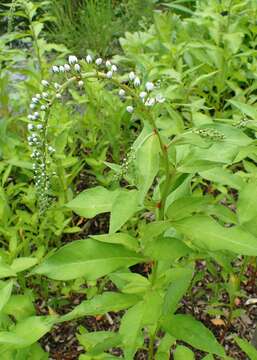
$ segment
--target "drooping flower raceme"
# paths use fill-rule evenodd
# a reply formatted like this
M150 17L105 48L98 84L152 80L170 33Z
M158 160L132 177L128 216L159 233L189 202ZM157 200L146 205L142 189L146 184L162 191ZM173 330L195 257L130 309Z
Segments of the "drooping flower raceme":
M124 103L126 112L132 114L136 112L138 106L149 108L156 104L165 102L164 97L159 93L155 94L157 88L152 81L144 83L136 73L132 70L127 76L128 84L119 78L118 71L118 67L109 60L104 63L102 58L96 58L95 64L91 55L87 55L85 60L80 60L74 55L69 55L67 64L61 65L53 65L52 68L53 81L42 80L41 85L41 92L33 95L30 105L30 113L28 116L28 143L31 149L31 157L33 161L33 165L35 184L38 195L40 209L43 211L48 207L51 197L51 191L50 184L53 173L52 168L52 164L54 159L55 149L50 143L49 134L49 121L50 110L55 101L58 101L63 98L63 93L67 87L73 84L77 84L77 88L81 91L86 88L88 78L95 78L99 80L111 82L117 89L120 100ZM83 71L86 65L86 72Z

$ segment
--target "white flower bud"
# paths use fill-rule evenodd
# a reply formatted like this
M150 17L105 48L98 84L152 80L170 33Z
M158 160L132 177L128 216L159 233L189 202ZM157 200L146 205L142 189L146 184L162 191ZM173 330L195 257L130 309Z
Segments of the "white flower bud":
M124 89L120 89L119 92L119 96L121 97L125 96L125 92Z
M68 61L70 65L77 63L78 61L77 57L73 55L71 55L68 57Z
M46 92L43 92L42 95L45 99L46 98L50 95Z
M134 72L133 71L129 73L129 80L132 81L134 80L136 76Z
M134 80L134 86L140 86L140 82L141 83L139 78L137 76Z
M43 129L43 125L42 124L38 124L37 127L38 131L39 130Z
M43 111L47 110L46 109L46 106L45 105L41 105L40 109Z
M34 112L34 118L37 118L35 119L39 118L39 113L38 112Z
M59 93L57 93L56 96L57 99L61 99L61 94Z
M127 106L126 108L127 112L132 113L133 113L134 109L133 106Z
M71 68L69 64L64 64L64 71L68 72L72 69Z
M59 71L62 73L64 73L65 69L64 70L64 66L61 65L59 68Z
M74 66L75 71L79 72L80 70L80 65L76 63Z
M108 59L105 64L107 68L111 67L112 65L110 61Z
M153 98L148 98L145 103L145 106L151 107L152 106L155 104L155 99Z
M34 125L32 124L28 124L28 126L27 127L29 131L32 131L34 129Z
M30 109L34 109L35 108L35 104L31 103L33 104L30 104Z
M115 64L111 66L111 71L113 72L117 72L118 69L116 65Z
M53 73L58 73L59 71L59 67L55 65L51 67L53 68L52 69Z
M37 104L39 101L40 100L36 97L32 97L32 103Z
M90 62L91 64L93 60L91 56L91 55L88 54L86 57L86 61L89 65Z
M78 83L79 88L80 87L83 87L84 83L81 79Z
M166 99L160 94L158 94L155 99L156 101L156 102L160 103L164 103Z
M98 66L101 65L103 61L102 58L97 58L95 62L97 66L98 64Z
M33 120L34 118L34 116L30 114L29 113L28 118L29 120Z
M151 82L147 82L145 86L146 90L149 92L153 90L154 88L154 84Z
M144 91L142 91L141 93L140 91L139 97L142 99L144 99L147 95L148 94Z
M57 83L54 83L54 86L56 90L60 89L61 85Z
M106 75L107 78L111 79L113 75L112 71L108 71Z
M34 96L38 99L41 99L41 95L38 93Z
M49 82L45 80L42 80L41 83L44 87L48 87L49 86Z
M54 153L55 151L55 150L51 145L50 147L49 145L48 150L50 153Z

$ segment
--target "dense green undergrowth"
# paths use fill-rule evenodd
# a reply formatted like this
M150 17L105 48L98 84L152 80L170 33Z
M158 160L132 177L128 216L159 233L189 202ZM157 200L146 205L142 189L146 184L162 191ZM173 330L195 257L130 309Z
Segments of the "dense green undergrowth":
M205 0L196 2L177 1L168 2L150 16L152 23L136 32L126 32L120 40L122 51L111 59L99 57L114 52L106 50L109 34L99 33L93 44L91 34L99 28L92 14L84 34L90 34L83 49L79 41L76 48L62 37L63 44L47 41L50 35L46 30L50 22L48 2L17 2L12 12L12 30L0 37L0 115L0 170L1 176L0 199L0 346L1 360L48 359L49 354L40 347L39 340L55 326L61 326L64 322L121 311L121 319L117 331L94 332L81 329L77 336L85 351L78 359L116 359L112 349L121 348L123 359L132 360L140 349L148 353L148 359L195 359L194 349L201 351L202 359L233 359L230 348L224 347L224 338L235 320L244 314L243 304L248 300L245 285L251 282L254 296L256 288L257 222L256 198L257 194L256 99L256 84L257 4L253 1L220 1ZM217 339L208 327L191 314L182 312L182 299L186 296L205 299L205 314L224 320L224 337ZM56 299L67 300L70 294L84 294L87 298L65 315L57 315L61 307L48 294L54 292ZM232 342L252 360L256 359L256 350L248 341L232 330ZM212 279L207 297L199 288L195 295L195 285L204 279L207 273ZM42 297L49 306L49 315L42 316L36 312L35 301ZM105 226L90 233L90 222L107 213ZM71 36L79 37L73 28L59 22ZM142 263L148 270L146 275L134 269ZM102 7L101 22L110 13ZM246 277L248 268L252 269L252 279ZM205 270L199 270L199 262L205 264ZM70 57L70 47L78 52ZM79 16L89 16L80 11ZM85 6L93 6L89 0Z

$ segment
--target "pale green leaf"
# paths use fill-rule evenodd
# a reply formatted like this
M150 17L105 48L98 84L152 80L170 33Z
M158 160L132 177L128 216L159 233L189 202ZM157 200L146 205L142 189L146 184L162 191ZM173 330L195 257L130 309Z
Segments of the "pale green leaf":
M127 249L121 245L104 243L91 239L84 240L78 240L66 245L58 250L32 271L33 274L41 274L57 280L69 280L84 277L89 280L93 280L110 273L122 267L128 267L143 261L145 259L138 254Z

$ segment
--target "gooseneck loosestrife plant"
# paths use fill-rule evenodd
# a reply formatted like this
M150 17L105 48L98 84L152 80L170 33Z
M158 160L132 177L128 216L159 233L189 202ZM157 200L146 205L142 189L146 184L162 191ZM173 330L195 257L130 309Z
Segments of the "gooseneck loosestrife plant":
M55 153L49 134L49 122L52 108L56 102L65 101L68 96L66 92L71 86L87 97L87 87L98 81L123 104L127 121L140 120L143 127L121 165L106 163L115 174L115 180L125 178L126 187L117 181L109 189L99 186L87 189L65 205L79 215L86 218L93 218L98 214L110 212L109 234L91 235L85 240L78 240L64 246L49 256L33 270L34 274L44 275L54 280L67 281L81 278L87 281L96 281L105 276L116 286L117 291L105 291L101 288L100 294L86 300L65 315L53 320L58 323L89 315L107 314L112 311L126 310L120 322L119 331L114 333L106 332L83 334L93 346L88 346L86 355L81 356L82 360L116 358L105 352L115 347L122 348L125 360L132 360L139 349L147 350L149 360L169 359L171 347L180 340L208 354L210 359L215 355L227 360L223 346L219 344L210 330L192 316L177 313L182 297L192 285L196 259L217 258L221 252L221 262L227 255L229 259L237 254L249 256L257 255L256 241L246 229L236 225L228 228L227 222L234 224L234 214L223 208L213 196L203 196L198 173L202 176L213 164L205 155L214 156L209 150L217 152L224 146L231 152L230 140L238 129L227 125L212 124L196 127L191 127L172 137L166 135L159 118L168 105L163 95L165 91L162 80L152 81L141 77L133 71L126 75L119 74L117 64L87 55L82 61L71 55L66 64L53 66L51 80L43 80L41 92L32 98L28 127L29 133L28 139L34 162L35 181L40 209L43 213L51 204L51 178L56 175L52 172ZM131 271L130 266L145 262L149 269L147 277ZM189 350L180 347L178 351L187 354ZM129 169L133 164L134 174L129 174Z

